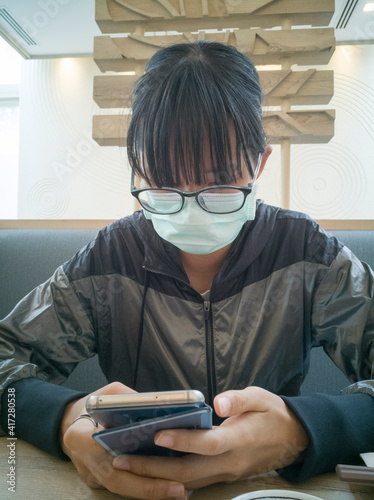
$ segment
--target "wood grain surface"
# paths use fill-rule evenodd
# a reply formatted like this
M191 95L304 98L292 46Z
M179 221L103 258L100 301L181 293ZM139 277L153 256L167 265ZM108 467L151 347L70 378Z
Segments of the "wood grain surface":
M68 461L63 461L37 449L31 445L19 439L16 442L15 452L16 462L16 480L15 493L9 491L7 482L10 465L8 464L9 450L7 444L11 441L3 436L0 440L0 499L5 500L112 500L124 498L104 490L91 489L80 479L72 463ZM325 474L295 485L286 482L275 473L270 473L230 483L221 483L194 491L190 496L191 500L229 500L241 494L251 491L274 489L292 490L310 494L326 500L372 500L374 496L374 488L369 486L350 485L339 480L335 473Z

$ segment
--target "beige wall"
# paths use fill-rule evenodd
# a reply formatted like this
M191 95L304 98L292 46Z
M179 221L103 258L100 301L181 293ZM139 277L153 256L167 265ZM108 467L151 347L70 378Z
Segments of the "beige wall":
M91 57L90 58L53 59L23 61L20 97L21 114L20 119L19 189L18 218L97 219L115 219L131 212L133 203L129 191L129 172L125 150L117 148L101 148L91 139L92 115L99 112L92 98L93 75L100 73Z
M291 147L291 208L308 213L312 217L318 219L374 219L374 119L374 45L353 45L349 46L338 46L329 64L319 69L334 69L334 97L326 107L336 109L335 136L328 144L310 145L296 145ZM280 181L280 147L276 146L261 179L259 187L259 195L265 199L267 203L279 205L281 200ZM295 70L308 68L295 67Z
M92 99L92 76L100 73L95 64L90 58L32 60L23 62L21 90L21 111L19 197L18 218L23 219L53 218L58 219L116 219L133 211L133 201L129 191L129 174L125 149L100 147L90 138L92 115L101 113ZM317 219L374 219L374 164L374 45L354 46L338 46L328 68L335 69L335 96L328 107L336 109L336 135L329 144L291 146L291 208L305 212ZM280 146L276 147L260 180L258 195L270 204L280 205L281 196L280 181Z

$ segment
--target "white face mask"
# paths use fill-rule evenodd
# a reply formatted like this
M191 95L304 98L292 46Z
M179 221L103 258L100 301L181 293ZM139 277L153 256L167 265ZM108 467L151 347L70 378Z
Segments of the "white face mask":
M143 209L146 218L151 220L155 230L159 236L184 251L189 253L202 255L211 253L224 247L233 242L239 233L244 223L255 218L257 185L255 184L251 192L247 197L244 205L239 211L226 214L216 214L207 212L201 208L194 198L186 199L181 211L174 214L166 215L154 214Z

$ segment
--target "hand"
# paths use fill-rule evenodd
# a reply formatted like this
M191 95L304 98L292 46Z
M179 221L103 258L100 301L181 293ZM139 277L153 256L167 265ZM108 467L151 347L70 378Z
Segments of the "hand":
M114 382L85 397L70 403L66 408L62 421L60 433L61 445L65 454L69 456L81 477L90 487L99 488L105 488L112 492L123 496L144 499L187 498L187 494L183 485L178 482L162 479L146 478L123 471L114 469L112 463L113 457L92 439L92 434L104 429L101 425L97 428L87 419L81 419L73 423L74 419L81 415L86 413L85 405L88 397L94 394L110 394L131 393L136 392L119 382Z
M186 489L200 488L216 482L236 480L251 475L255 475L280 468L299 461L308 444L307 434L295 415L287 406L280 397L258 387L249 387L240 391L228 391L217 396L214 402L215 412L222 417L228 417L220 426L210 430L171 430L159 432L155 437L155 443L161 446L190 453L180 458L158 457L147 457L128 455L115 458L113 464L116 469L126 470L137 476L162 478L183 483Z

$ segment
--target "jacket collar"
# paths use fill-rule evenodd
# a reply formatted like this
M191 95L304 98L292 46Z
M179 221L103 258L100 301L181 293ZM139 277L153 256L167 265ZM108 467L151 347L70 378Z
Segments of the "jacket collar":
M270 238L274 228L279 208L265 205L262 200L257 200L256 215L255 220L246 222L239 234L232 244L216 280L220 282L230 280L243 273L260 254ZM154 229L151 221L145 218L142 210L134 213L134 226L144 244L144 258L143 267L149 271L170 276L188 283L189 281L183 267L178 249L173 245L161 238Z
M185 272L181 261L179 252L177 247L169 243L158 235L154 229L151 220L146 219L142 210L134 213L134 227L144 244L144 256L143 267L149 271L170 276L188 283L188 278Z

